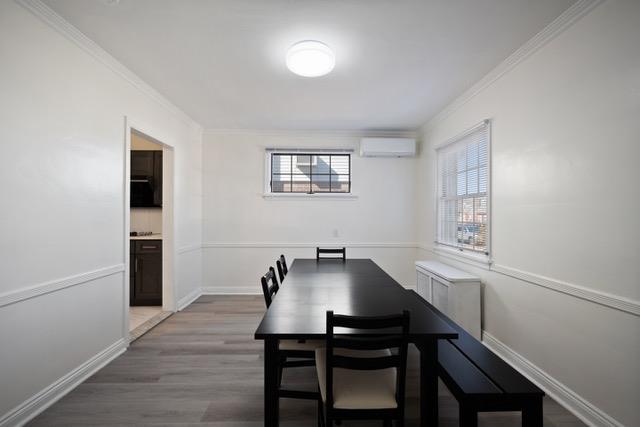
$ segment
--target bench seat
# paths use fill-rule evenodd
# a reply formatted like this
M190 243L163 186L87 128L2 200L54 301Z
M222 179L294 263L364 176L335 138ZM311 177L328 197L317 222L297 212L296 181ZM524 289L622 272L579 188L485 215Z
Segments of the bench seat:
M441 340L438 345L438 375L449 389L459 403L460 425L473 427L477 425L477 412L510 411L522 411L522 425L528 427L542 427L543 423L542 405L543 391L458 325L413 291L408 292L412 292L458 332L459 339Z

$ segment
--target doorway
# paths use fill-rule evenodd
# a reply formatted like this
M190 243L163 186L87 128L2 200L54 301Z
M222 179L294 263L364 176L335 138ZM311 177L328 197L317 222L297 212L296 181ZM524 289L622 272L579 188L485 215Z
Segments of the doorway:
M126 120L125 179L125 225L125 277L123 325L123 336L131 342L143 335L172 314L175 310L174 276L173 217L174 200L173 187L174 178L173 173L174 150L172 146L148 133L149 131Z

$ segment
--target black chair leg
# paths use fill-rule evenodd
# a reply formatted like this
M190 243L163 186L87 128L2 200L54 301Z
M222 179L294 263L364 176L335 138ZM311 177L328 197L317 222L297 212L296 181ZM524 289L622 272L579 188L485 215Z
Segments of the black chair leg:
M478 417L477 411L475 409L462 404L459 404L459 427L477 427L477 423Z
M279 389L281 385L284 368L287 358L283 356L282 355L279 359L278 374L278 387Z

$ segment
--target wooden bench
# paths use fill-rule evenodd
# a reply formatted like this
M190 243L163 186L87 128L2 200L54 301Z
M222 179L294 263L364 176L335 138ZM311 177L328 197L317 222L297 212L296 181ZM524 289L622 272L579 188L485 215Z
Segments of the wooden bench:
M434 307L432 309L458 331L459 339L439 340L438 351L438 375L456 398L459 404L460 426L477 426L478 412L508 411L522 411L522 425L526 427L543 427L542 401L544 392L445 315ZM409 291L426 304L429 304L413 291Z

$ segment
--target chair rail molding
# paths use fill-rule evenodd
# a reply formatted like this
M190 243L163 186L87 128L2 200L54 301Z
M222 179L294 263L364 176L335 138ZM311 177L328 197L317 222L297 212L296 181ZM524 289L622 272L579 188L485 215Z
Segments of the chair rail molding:
M541 388L555 400L587 424L591 426L624 427L623 425L602 410L580 396L568 387L553 377L486 331L482 331L482 343L492 351Z
M178 248L177 251L178 254L182 254L195 251L201 249L202 249L202 244L198 243L199 244L186 245Z
M11 291L0 295L0 307L16 303L25 300L61 290L67 288L89 282L115 274L125 272L125 267L123 263L114 265L82 273L75 275L38 284Z
M126 351L127 343L125 339L121 338L73 370L31 397L21 404L6 414L0 416L0 427L20 426L25 424L49 407L100 369Z
M551 278L534 273L496 263L489 265L481 265L473 261L469 261L463 258L441 253L433 248L423 244L418 246L417 248L439 258L444 258L496 273L511 277L525 282L531 284L543 287L604 306L610 308L625 312L635 316L640 316L640 301L571 283L557 279Z
M640 301L589 288L575 284L547 277L498 264L491 265L491 271L492 271L530 283L563 293L631 314L636 316L640 316Z
M342 247L359 248L400 248L415 249L418 243L412 242L353 242L349 243L345 242L206 242L202 244L202 248L314 248L319 246L334 247L338 246Z

